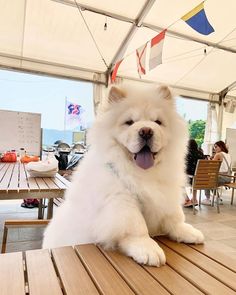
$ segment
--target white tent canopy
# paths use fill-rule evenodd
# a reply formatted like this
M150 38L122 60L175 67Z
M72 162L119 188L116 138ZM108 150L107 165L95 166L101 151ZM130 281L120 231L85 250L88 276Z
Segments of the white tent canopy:
M219 100L219 93L223 98L227 92L231 97L236 98L236 23L235 19L236 1L232 0L219 1L211 0L206 0L204 4L205 11L209 21L216 31L207 36L200 34L188 26L181 17L203 1L201 0L121 0L117 1L111 0L13 0L0 0L0 67L4 68L45 74L106 84L107 77L117 61L124 57L118 72L119 77L134 80L139 80L136 62L135 50L163 30L167 28L166 36L163 49L163 63L142 77L142 81L165 83L178 89L179 94L209 99L209 93L212 100ZM107 27L104 29L105 22Z

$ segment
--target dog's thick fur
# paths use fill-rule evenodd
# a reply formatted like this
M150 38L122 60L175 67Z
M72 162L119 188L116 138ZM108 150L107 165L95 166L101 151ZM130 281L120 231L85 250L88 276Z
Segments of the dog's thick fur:
M188 135L186 125L175 109L175 103L168 87L161 86L142 90L111 88L109 95L109 102L107 108L97 119L89 134L91 146L89 150L75 174L70 187L66 193L65 201L58 210L45 232L43 247L48 248L69 245L88 243L96 243L101 245L105 248L116 248L131 257L139 263L159 266L165 263L165 256L163 251L155 241L149 237L163 234L167 235L172 239L179 242L194 243L202 243L204 238L201 232L185 222L181 204L183 187L185 183L184 162Z

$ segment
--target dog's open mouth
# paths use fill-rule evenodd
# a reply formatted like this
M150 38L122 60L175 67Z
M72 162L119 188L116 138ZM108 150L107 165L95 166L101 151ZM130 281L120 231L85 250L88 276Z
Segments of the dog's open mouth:
M138 153L134 154L134 159L136 163L139 167L143 169L147 169L153 166L154 164L154 158L156 154L156 153L151 152L149 146L145 145Z

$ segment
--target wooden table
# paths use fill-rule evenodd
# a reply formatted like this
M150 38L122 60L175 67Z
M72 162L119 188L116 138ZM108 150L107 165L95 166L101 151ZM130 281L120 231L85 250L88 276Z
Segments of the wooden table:
M159 268L143 266L139 265L130 258L116 252L107 252L96 246L91 244L72 247L64 247L50 250L33 250L22 253L21 252L4 254L0 254L0 295L21 295L25 294L34 295L62 295L99 294L110 295L117 294L121 295L132 294L148 295L167 294L178 294L182 295L205 294L219 295L236 294L236 263L222 252L215 249L211 249L207 243L204 245L188 245L175 243L163 238L159 238L159 243L165 252L167 257L167 264Z
M53 199L56 198L62 197L65 191L69 185L69 181L68 181L57 173L55 177L49 178L33 177L29 177L28 173L26 172L25 165L19 162L15 163L5 163L1 162L0 165L0 200L19 199L34 198L38 199L42 199L46 198L49 199L48 209L47 216L48 219L52 217L53 209ZM39 218L42 218L42 208L40 208L39 213Z

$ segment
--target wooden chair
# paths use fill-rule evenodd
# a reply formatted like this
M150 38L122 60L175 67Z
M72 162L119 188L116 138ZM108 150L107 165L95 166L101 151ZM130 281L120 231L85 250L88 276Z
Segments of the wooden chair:
M42 227L47 226L50 220L46 220L47 219L43 220L6 220L4 224L3 236L2 243L1 253L5 253L6 251L7 238L8 232L8 228L28 227Z
M234 191L236 188L236 175L225 175L231 178L231 182L223 184L222 186L226 187L227 188L232 189L231 200L231 205L233 205L234 197ZM223 173L222 175L225 176ZM218 174L221 175L220 173Z
M217 210L218 214L220 212L219 205L218 183L218 176L221 163L221 161L215 160L198 160L197 166L195 171L195 175L193 177L192 187L193 195L196 199L197 191L200 190L199 201L199 208L201 208L201 191L204 190L208 189L213 191L213 196L217 195ZM195 214L195 206L193 206L193 214Z

